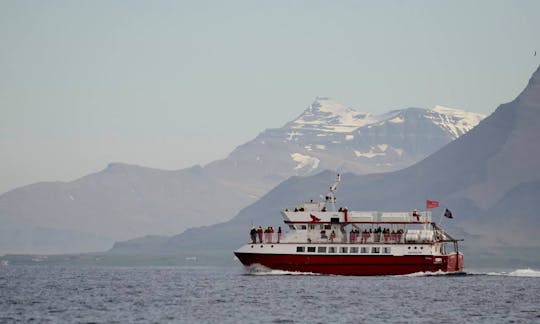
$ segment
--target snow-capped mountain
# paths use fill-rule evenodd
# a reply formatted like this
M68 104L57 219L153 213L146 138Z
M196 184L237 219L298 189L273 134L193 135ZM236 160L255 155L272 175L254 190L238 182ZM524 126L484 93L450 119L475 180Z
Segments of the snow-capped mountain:
M352 172L360 174L384 172L400 169L417 162L468 131L478 124L486 116L461 110L437 106L433 109L411 108L396 110L380 115L374 115L370 113L360 113L329 98L318 97L307 109L294 120L277 129L270 129L263 132L254 140L239 147L227 158L229 162L242 167L242 172L246 173L246 168L254 167L253 171L266 178L283 180L293 175L307 175L327 169ZM215 165L209 165L207 169L220 168Z
M367 175L343 174L337 193L339 206L347 206L351 210L373 210L388 211L420 209L429 198L440 201L440 208L432 210L435 222L443 222L454 236L466 239L461 250L465 252L465 263L473 267L480 266L499 267L509 264L522 267L538 267L540 263L540 239L538 235L540 202L540 140L540 66L533 75L523 92L513 101L501 105L488 117L472 130L414 165L394 172ZM281 183L255 203L245 208L230 221L203 228L193 228L171 238L167 241L162 240L151 246L140 240L116 243L113 252L124 253L144 250L148 251L176 253L188 249L192 253L211 253L227 255L247 241L247 228L249 224L277 226L283 226L280 212L286 207L301 203L302 199L317 198L320 194L324 194L335 177L335 172L328 171L307 177L292 177ZM448 136L458 135L474 123L477 117L463 112L437 107L431 110L408 109L389 113L374 124L360 127L356 132L362 133L375 128L408 124L429 127L425 120L431 121L431 127L438 127L443 124L442 132ZM443 219L444 208L450 208L455 216L452 220ZM392 133L388 130L385 142L391 143ZM430 134L417 128L413 132ZM374 133L385 134L381 129ZM422 136L418 141L426 141Z
M227 158L213 162L203 167L197 166L181 170L171 171L153 169L119 163L110 165L102 171L67 183L57 182L35 184L13 190L0 196L0 252L67 252L101 250L108 248L115 242L149 234L160 235L172 235L193 227L212 224L229 220L243 208L257 200L282 181L292 176L314 174L326 169L352 172L360 174L400 169L424 158L476 125L483 116L453 109L438 107L431 109L412 108L397 110L378 116L358 112L328 98L317 98L300 116L282 127L263 131L255 139L236 148Z
M287 127L304 131L317 131L322 133L326 132L335 133L349 133L361 127L372 123L377 120L370 114L366 114L360 113L337 102L331 99L322 97L317 97L315 101L297 118L285 126Z

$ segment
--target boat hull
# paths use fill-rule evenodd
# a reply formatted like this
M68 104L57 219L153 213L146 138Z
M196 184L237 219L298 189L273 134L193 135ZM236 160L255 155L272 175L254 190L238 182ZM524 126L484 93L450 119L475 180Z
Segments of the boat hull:
M401 275L422 272L456 272L463 271L463 255L454 253L440 256L418 255L406 255L402 256L384 255L371 255L367 256L357 255L311 255L289 254L274 254L254 253L234 252L238 258L245 266L249 266L257 264L276 270L280 270L296 272L305 272L338 275Z

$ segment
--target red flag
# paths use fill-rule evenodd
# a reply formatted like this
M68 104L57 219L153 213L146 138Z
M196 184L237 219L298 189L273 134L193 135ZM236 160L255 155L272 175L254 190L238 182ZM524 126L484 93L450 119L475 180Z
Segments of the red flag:
M310 216L312 220L312 222L319 222L321 219L312 214L310 214Z
M426 209L435 208L439 207L439 202L437 201L430 200L426 200Z

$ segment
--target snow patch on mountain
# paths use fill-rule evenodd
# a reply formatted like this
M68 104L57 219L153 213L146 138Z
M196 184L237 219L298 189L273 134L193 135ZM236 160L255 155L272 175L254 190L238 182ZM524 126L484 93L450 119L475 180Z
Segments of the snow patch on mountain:
M353 109L347 107L329 98L317 97L314 103L307 109L296 119L289 125L292 129L315 130L323 132L348 133L362 126L370 124L374 122L374 117L370 114L359 113Z
M380 144L376 146L383 152L387 150L388 146L387 144Z
M387 121L391 123L397 123L395 124L402 123L404 122L404 118L402 116L398 116L389 120Z
M294 168L296 170L303 169L307 167L311 167L309 171L317 169L318 165L319 165L320 161L318 158L307 155L305 155L298 153L292 153L290 155L293 160L298 163Z
M455 139L474 128L485 117L484 115L465 111L458 109L437 105L431 110L436 113L431 116L432 121L437 125L446 130L452 135L453 139Z
M385 152L377 153L372 149L371 149L367 152L362 152L357 150L353 151L357 158L358 157L372 158L378 156L383 156L387 154Z
M288 137L287 136L287 141L297 140L298 137L304 134L302 134L302 133L294 131L287 133Z

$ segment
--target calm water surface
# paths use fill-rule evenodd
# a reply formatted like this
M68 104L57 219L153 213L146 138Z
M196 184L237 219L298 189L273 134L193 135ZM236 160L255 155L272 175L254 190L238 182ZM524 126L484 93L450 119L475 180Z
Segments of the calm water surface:
M192 268L180 267L70 267L48 266L10 266L0 267L0 322L66 322L73 323L104 322L135 322L222 323L377 323L463 323L540 323L540 272L532 270L519 270L507 273L477 273L458 276L439 275L435 276L418 275L390 277L351 277L283 274L279 272L249 274L241 267Z

